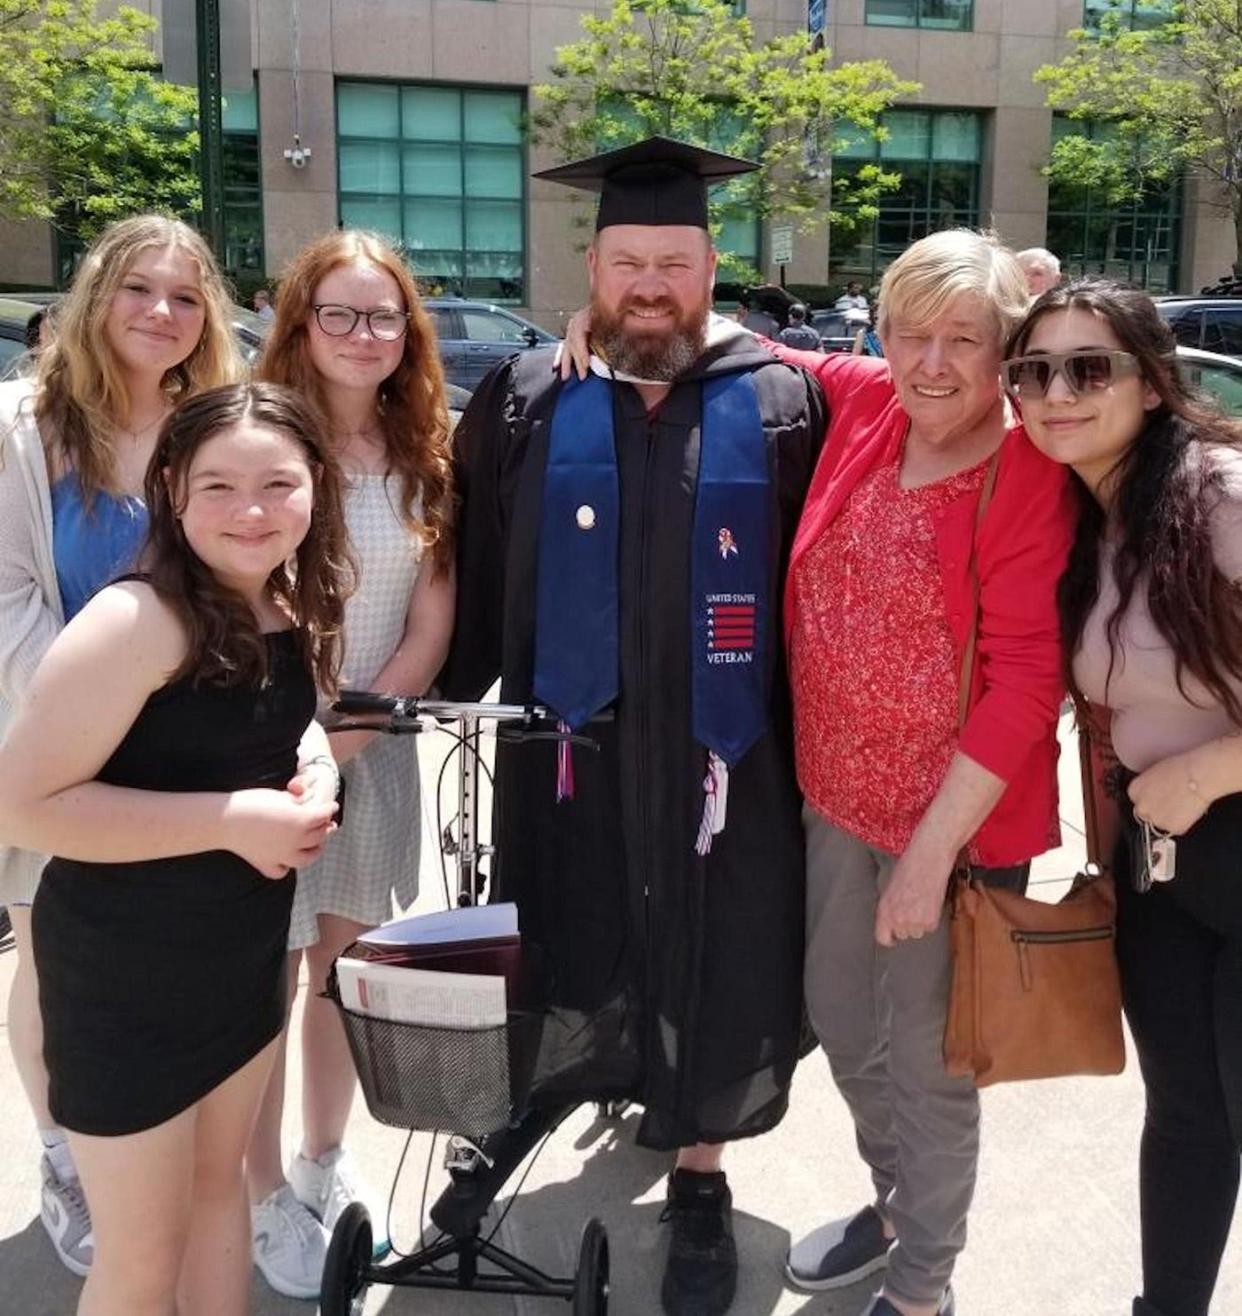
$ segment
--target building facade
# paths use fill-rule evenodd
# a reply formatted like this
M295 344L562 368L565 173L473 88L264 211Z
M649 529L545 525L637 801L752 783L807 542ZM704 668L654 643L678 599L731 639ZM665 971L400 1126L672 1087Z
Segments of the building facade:
M402 239L425 287L511 304L554 329L585 294L580 210L569 190L530 179L531 171L556 162L527 140L523 122L534 84L547 79L557 47L580 38L580 17L610 7L573 0L254 0L251 22L256 86L226 104L227 265L243 285L272 280L301 243L340 223L375 228ZM1046 244L1071 271L1101 271L1147 284L1153 291L1193 290L1229 271L1233 247L1232 221L1193 180L1117 212L1079 189L1051 188L1042 173L1055 134L1077 129L1048 109L1030 74L1065 50L1064 32L1089 22L1108 0L813 0L810 8L836 61L879 58L923 86L917 97L889 112L887 141L853 140L832 162L838 172L876 159L902 173L901 189L884 200L877 222L836 241L825 229L796 236L788 282L824 286L857 277L870 284L895 255L928 231L955 224L992 225L1015 248ZM41 224L9 228L0 244L0 285L36 287L62 283L73 254ZM807 28L807 0L745 0L758 39ZM774 279L768 233L744 223L726 237ZM1124 0L1134 24L1158 20L1162 0ZM158 0L144 6L159 17Z

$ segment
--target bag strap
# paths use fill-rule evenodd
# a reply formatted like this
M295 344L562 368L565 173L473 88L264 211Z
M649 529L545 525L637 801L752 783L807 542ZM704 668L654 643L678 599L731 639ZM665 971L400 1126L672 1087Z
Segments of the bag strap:
M1096 784L1091 750L1093 734L1091 714L1087 703L1076 689L1071 689L1071 695L1075 708L1085 832L1086 852L1088 861L1102 870L1104 865L1100 852L1098 811L1096 793Z
M964 726L968 715L978 631L980 604L980 587L977 556L977 538L993 493L1002 449L998 448L989 461L980 494L973 526L968 566L972 594L970 620L962 659L959 685L958 722L959 732Z

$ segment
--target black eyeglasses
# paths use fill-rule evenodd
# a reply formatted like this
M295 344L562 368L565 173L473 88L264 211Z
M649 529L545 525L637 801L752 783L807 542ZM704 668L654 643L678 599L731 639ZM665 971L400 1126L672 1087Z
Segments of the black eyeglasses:
M343 337L352 333L361 318L365 320L372 338L383 341L392 341L400 338L407 332L409 317L407 313L387 308L365 311L339 304L316 304L313 308L318 325L327 336Z
M1039 354L1019 357L1002 362L1001 370L1004 388L1016 400L1041 398L1045 396L1054 378L1059 375L1071 392L1077 395L1090 390L1107 388L1116 379L1140 372L1139 362L1133 354L1122 350Z

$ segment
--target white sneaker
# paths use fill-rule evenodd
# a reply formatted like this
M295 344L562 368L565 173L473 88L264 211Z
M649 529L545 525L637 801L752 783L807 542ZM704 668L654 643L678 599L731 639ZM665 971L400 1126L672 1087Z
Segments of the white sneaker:
M93 1261L93 1237L89 1211L81 1184L77 1178L60 1179L49 1157L45 1154L41 1158L42 1187L41 1196L41 1219L58 1257L71 1272L80 1277L88 1276Z
M377 1210L373 1195L354 1167L352 1160L343 1148L337 1147L314 1161L299 1153L294 1156L288 1171L288 1180L298 1200L319 1219L330 1234L345 1207L357 1200L366 1204L371 1220L376 1252L387 1248L385 1225L386 1210Z
M305 1299L318 1298L330 1234L298 1199L290 1185L284 1184L260 1203L251 1207L252 1253L254 1262L271 1288L284 1296Z

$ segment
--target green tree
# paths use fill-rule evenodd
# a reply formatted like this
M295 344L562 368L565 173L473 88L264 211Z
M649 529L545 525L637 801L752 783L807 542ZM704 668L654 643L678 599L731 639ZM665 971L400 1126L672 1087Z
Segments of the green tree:
M0 215L7 219L46 219L88 238L113 219L145 209L186 214L199 208L199 185L195 160L199 140L193 126L197 100L194 91L162 82L148 42L156 20L125 6L102 18L96 0L0 0Z
M876 216L878 197L899 185L900 176L870 164L834 186L828 159L844 142L842 128L883 136L880 115L899 97L918 92L918 83L900 80L884 61L870 60L829 67L829 50L810 51L804 32L756 41L751 21L717 0L616 0L608 15L582 17L583 39L558 49L550 83L535 87L538 103L532 114L532 136L567 161L659 133L759 161L758 172L714 191L712 225L752 215L782 219L808 229L825 218L843 230ZM725 276L751 282L758 274L731 256L721 260Z
M1140 198L1150 184L1170 181L1189 170L1210 181L1217 203L1231 214L1237 235L1233 271L1242 278L1242 0L1177 0L1169 6L1169 22L1144 30L1130 30L1122 12L1105 12L1096 30L1071 30L1072 49L1060 62L1036 70L1035 80L1047 86L1047 104L1077 120L1092 120L1108 127L1090 139L1070 134L1055 144L1048 165L1049 174L1060 181L1094 187L1116 205Z

